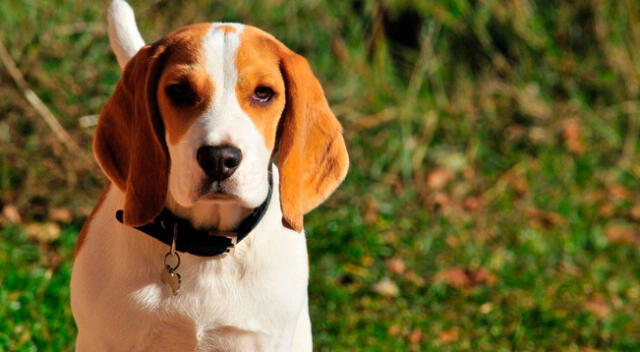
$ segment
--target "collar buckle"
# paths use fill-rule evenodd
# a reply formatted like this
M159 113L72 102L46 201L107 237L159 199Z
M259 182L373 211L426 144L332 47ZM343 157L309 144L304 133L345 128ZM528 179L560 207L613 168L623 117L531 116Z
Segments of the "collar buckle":
M224 236L231 240L231 244L227 249L227 251L223 254L232 254L234 253L237 242L237 236Z
M237 239L238 237L236 232L230 231L210 231L209 234L211 236L219 236L228 238L231 242L231 243L226 249L226 251L219 255L223 258L225 257L229 254L233 254L235 247L237 243Z

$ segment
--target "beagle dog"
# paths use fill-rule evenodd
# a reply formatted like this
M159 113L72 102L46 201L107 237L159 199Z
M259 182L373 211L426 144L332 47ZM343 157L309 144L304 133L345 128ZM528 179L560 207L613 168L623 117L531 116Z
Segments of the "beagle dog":
M340 124L329 107L322 88L305 59L290 50L271 35L248 25L229 23L208 23L185 26L146 46L137 29L133 12L125 0L113 0L109 12L110 41L124 73L100 116L94 140L94 153L109 182L78 238L71 283L71 306L78 329L76 351L311 351L312 343L307 294L308 264L302 216L317 206L339 186L348 171L348 157Z

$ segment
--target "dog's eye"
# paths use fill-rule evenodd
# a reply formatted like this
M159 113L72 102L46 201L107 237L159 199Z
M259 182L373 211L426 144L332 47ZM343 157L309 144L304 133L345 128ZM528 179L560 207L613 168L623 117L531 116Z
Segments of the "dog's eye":
M182 81L180 82L168 85L165 89L166 93L175 105L179 106L183 106L194 105L197 101L197 96L188 81Z
M273 90L271 88L263 86L259 86L254 90L252 99L260 103L266 103L270 101L274 96L275 94Z

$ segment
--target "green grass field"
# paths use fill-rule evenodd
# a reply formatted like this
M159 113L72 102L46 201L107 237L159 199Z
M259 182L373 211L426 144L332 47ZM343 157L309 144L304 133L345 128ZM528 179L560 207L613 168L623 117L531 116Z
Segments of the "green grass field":
M319 351L640 351L640 158L638 154L640 123L640 2L632 0L554 1L429 0L347 1L169 1L132 1L145 39L150 42L183 24L206 21L236 21L260 26L309 59L345 129L352 165L347 181L329 201L306 217L311 269L310 300L315 347ZM68 283L76 234L98 196L105 179L97 169L59 141L24 96L4 65L0 65L0 284L0 351L72 351L75 329L70 311ZM86 116L98 114L121 74L108 45L104 12L106 1L1 0L0 5L0 38L30 87L55 114L76 143L89 153L93 129Z

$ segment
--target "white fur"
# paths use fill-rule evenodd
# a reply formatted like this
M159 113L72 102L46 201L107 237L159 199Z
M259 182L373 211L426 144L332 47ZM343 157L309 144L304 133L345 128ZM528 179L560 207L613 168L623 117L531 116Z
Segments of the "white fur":
M124 194L116 186L110 185L105 198L86 227L86 238L74 261L71 285L71 306L78 329L76 351L311 351L312 343L307 294L308 268L305 236L283 227L278 188L278 170L273 166L273 196L267 212L262 220L247 238L237 245L233 252L223 257L205 258L184 253L178 271L182 276L181 292L175 297L160 279L168 246L117 221L114 214L124 206ZM203 43L208 70L216 86L212 107L196 120L178 144L168 144L171 161L168 207L199 227L232 228L265 199L268 189L267 169L270 156L262 136L241 108L235 95L237 70L234 64L242 26L237 24L235 33L225 33L215 30L215 24ZM227 192L237 196L235 201L204 201L196 196L193 186L202 181L203 175L195 159L197 148L205 144L218 145L223 143L231 144L241 149L244 157L235 174L220 185ZM114 0L110 9L111 40L120 64L124 65L142 45L131 10L123 0Z
M120 67L124 68L126 64L145 44L136 24L134 13L128 3L123 0L113 0L108 11L108 16L109 38L112 49L115 54Z
M221 258L204 258L181 253L182 263L177 271L182 275L181 292L174 297L160 280L164 255L168 249L166 245L117 222L114 215L117 209L122 209L124 194L115 187L111 187L89 226L87 238L74 262L71 284L71 305L78 329L76 351L311 351L311 333L307 305L308 268L305 236L282 227L277 182L277 170L276 174L273 198L264 218L250 235L238 245L233 253Z

